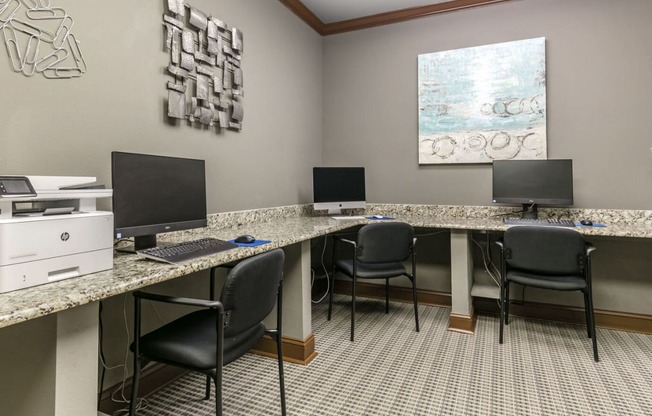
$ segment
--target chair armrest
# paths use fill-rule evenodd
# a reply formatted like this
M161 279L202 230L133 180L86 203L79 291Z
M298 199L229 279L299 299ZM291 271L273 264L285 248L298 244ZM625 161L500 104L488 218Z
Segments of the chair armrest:
M354 241L346 239L339 237L335 237L336 240L349 244L355 247L357 246L357 243Z
M223 306L221 302L190 298L178 297L156 294L139 291L133 293L134 297L159 302L177 304L189 306L216 309L223 311Z
M595 246L594 246L590 243L586 243L586 255L589 256L590 256L592 252L596 250Z

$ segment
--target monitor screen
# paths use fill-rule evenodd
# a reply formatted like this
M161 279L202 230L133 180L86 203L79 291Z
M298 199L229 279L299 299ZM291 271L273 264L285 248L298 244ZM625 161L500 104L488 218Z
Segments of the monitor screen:
M156 234L165 232L203 227L207 226L205 164L204 160L119 152L112 152L112 172L113 208L115 223L115 238L135 237L135 250L156 246Z
M506 203L530 205L573 205L573 176L572 159L560 159L558 160L498 160L493 162L493 194L492 198L494 203Z
M327 209L332 214L337 214L341 213L341 209L360 208L366 208L365 179L365 171L363 167L313 167L313 184L314 210L321 210Z

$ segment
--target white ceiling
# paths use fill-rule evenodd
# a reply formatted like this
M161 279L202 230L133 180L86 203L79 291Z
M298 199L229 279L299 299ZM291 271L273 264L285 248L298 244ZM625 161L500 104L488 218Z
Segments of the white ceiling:
M327 24L381 13L422 6L430 5L440 3L444 3L451 0L301 0L301 2L317 16L322 22Z

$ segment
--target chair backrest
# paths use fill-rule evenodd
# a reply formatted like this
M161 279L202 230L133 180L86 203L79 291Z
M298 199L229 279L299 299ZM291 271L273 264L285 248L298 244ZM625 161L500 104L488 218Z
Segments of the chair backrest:
M358 248L357 253L357 260L366 263L383 263L403 261L409 257L413 243L414 233L413 227L407 223L399 222L380 222L363 226L358 232L357 241Z
M573 230L556 227L543 227L517 226L508 228L504 235L504 248L507 252L505 260L508 267L540 274L559 275L581 275L585 266L586 256L586 244L581 234Z
M244 260L236 265L228 274L222 290L220 300L223 304L228 324L225 329L225 337L238 334L249 329L263 321L272 311L277 299L278 288L283 276L283 269L285 256L283 250L277 249Z

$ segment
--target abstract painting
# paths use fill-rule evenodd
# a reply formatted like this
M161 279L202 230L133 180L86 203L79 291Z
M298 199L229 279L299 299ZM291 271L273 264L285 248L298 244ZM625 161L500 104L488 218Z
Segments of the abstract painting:
M547 158L546 135L546 86L545 37L418 55L418 82L419 164L488 163L498 159L543 159Z

